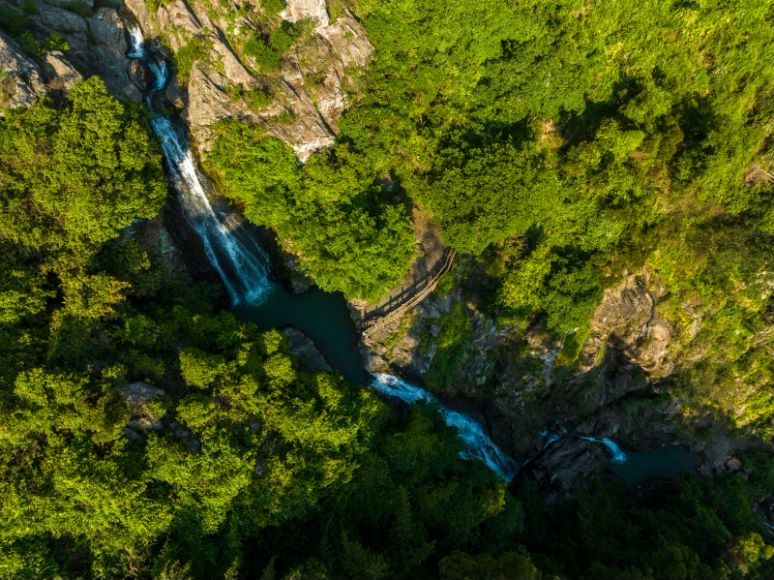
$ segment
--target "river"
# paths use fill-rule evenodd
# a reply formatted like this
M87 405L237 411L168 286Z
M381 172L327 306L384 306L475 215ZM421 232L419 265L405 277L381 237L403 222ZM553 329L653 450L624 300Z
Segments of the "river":
M517 472L517 464L500 450L474 419L462 413L447 408L425 390L388 375L372 376L363 369L357 348L358 336L342 296L315 289L298 296L291 295L280 285L270 279L271 263L269 255L243 224L243 218L218 201L218 194L196 165L184 128L156 110L154 100L155 94L164 89L169 79L169 64L146 49L141 31L130 27L130 48L126 56L144 63L152 78L145 100L152 111L151 126L160 141L170 177L178 196L183 217L200 238L209 261L223 282L231 300L235 314L252 321L264 329L287 326L293 326L311 338L333 367L354 383L366 385L382 395L412 403L422 399L435 406L448 425L456 429L465 446L460 455L467 459L478 458L504 480L510 482ZM396 389L390 385L403 384L404 389Z
M154 96L166 87L170 76L169 63L146 49L141 31L136 27L129 27L130 48L126 57L142 61L152 78L144 100L152 112L151 127L160 140L167 167L184 219L199 237L208 260L222 281L231 301L234 313L242 319L253 321L260 329L295 327L309 337L331 365L353 383L367 386L383 396L412 404L423 401L434 406L448 425L455 428L465 447L460 454L464 459L478 459L506 482L510 482L518 472L520 466L496 445L478 422L466 414L449 408L427 391L398 377L386 374L371 375L363 367L358 351L358 335L342 295L327 293L315 288L301 295L292 295L270 278L272 268L270 256L244 224L243 218L224 204L206 176L201 173L189 146L186 132L183 125L157 111ZM602 444L611 452L613 470L626 482L635 485L654 475L672 475L687 465L683 452L654 450L645 455L624 452L611 439L582 435L585 439Z

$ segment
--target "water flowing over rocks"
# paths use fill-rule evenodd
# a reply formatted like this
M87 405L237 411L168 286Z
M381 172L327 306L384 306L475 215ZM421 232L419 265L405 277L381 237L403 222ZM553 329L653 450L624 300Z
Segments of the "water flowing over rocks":
M677 443L694 444L689 429L678 420L682 407L680 401L661 396L675 367L669 349L675 331L658 310L658 302L667 292L658 279L645 272L623 274L621 282L607 289L594 313L589 334L574 365L566 365L559 356L564 342L554 340L539 321L524 331L496 324L458 289L433 295L416 309L413 317L392 335L371 345L363 354L370 371L388 371L417 379L431 374L443 350L444 323L455 313L463 312L470 329L462 347L455 351L453 377L443 394L480 402L475 405L486 419L492 439L507 452L523 461L531 458L530 469L541 486L558 496L582 488L583 473L597 473L610 463L610 457L601 446L582 439L565 440L544 450L539 432L546 427L612 438L635 450Z
M197 168L191 151L188 147L184 137L168 118L155 114L151 122L152 128L161 141L163 151L178 194L185 219L200 237L209 262L218 273L225 286L233 303L260 301L271 285L268 276L270 269L269 257L252 236L243 234L243 221L237 214L217 206L215 201L211 200L205 188L206 181ZM163 88L165 76L165 66L159 66L153 91Z
M378 373L373 376L370 387L383 395L401 400L405 403L412 404L422 401L434 404L447 424L457 430L459 436L465 444L465 448L460 454L464 459L477 458L483 462L506 482L510 482L516 474L518 470L517 464L497 447L478 422L466 414L450 409L441 403L427 391L395 376L382 373Z
M174 0L161 4L155 12L149 11L144 0L126 0L125 5L148 39L162 38L175 53L198 39L207 47L205 56L195 60L183 87L184 115L197 148L209 149L212 138L211 125L222 119L233 118L264 124L269 132L292 146L301 161L315 151L328 146L333 142L338 122L346 106L344 85L353 78L349 71L365 65L373 50L361 26L348 11L330 23L324 0L290 0L281 16L289 22L312 20L316 26L310 37L296 43L282 59L278 71L258 75L254 66L241 59L230 38L231 31L256 27L246 16L230 21L226 15L238 12L237 4L230 2L217 11L208 10L205 3ZM268 91L273 95L272 101L260 107L251 105L247 96L251 91ZM180 102L180 97L172 85L167 95L171 102Z

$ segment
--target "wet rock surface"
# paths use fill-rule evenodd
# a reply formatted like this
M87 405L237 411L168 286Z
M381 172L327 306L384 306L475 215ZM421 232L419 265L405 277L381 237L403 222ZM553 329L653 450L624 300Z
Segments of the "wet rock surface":
M531 475L545 493L547 500L551 501L569 493L579 491L587 477L591 474L600 473L609 463L610 457L601 444L584 440L567 438L559 440L550 446L536 459L531 463L529 468Z

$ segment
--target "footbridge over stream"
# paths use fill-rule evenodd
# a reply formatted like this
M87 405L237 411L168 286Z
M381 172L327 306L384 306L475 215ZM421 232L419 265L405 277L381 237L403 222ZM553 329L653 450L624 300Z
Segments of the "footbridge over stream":
M360 315L359 328L364 340L374 340L382 337L389 331L391 324L422 302L436 287L441 277L451 268L455 255L454 250L447 248L440 257L424 275L413 280L409 285L405 285L399 290L389 295L387 299L371 309L364 310Z

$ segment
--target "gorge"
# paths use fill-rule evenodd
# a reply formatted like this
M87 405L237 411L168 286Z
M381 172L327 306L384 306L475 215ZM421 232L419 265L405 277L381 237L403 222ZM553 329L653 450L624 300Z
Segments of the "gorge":
M358 338L349 312L341 295L324 292L314 287L301 294L292 294L270 278L271 268L270 257L248 228L240 228L243 219L226 205L197 167L193 154L186 141L183 127L154 110L152 126L161 142L174 187L178 194L185 220L200 237L208 260L224 284L236 313L265 329L292 326L308 336L336 370L355 383L365 384L384 396L410 404L422 401L434 404L446 423L457 430L467 449L461 456L480 460L507 482L511 481L518 471L517 463L500 450L475 419L461 412L450 409L421 387L384 373L370 374L363 369L358 352ZM631 459L610 438L579 434L570 434L574 437L604 445L611 454L615 472L631 484L639 484L652 477L673 476L683 470L696 468L697 460L686 448L666 448L635 452ZM154 95L166 88L169 78L169 64L158 55L146 50L141 29L135 26L128 28L130 46L127 57L144 62L151 75L150 87L145 94L145 104L154 109ZM560 437L552 433L543 448ZM555 356L553 352L546 360L546 366Z
M208 259L222 281L237 312L266 328L286 326L292 320L294 326L312 338L323 353L327 353L331 363L350 380L364 383L378 392L411 403L422 400L434 403L448 425L456 428L467 448L462 457L480 459L508 483L517 474L514 462L504 454L474 420L462 413L448 409L423 389L388 375L371 376L360 368L353 323L347 314L345 321L340 314L347 313L342 297L315 289L299 296L293 296L268 278L271 268L268 254L249 233L240 234L238 215L226 207L215 209L214 204L220 201L210 187L209 194L202 184L205 180L196 166L193 155L187 144L181 127L176 127L171 119L154 111L152 127L161 142L174 187L179 196L185 219L200 237ZM152 78L145 100L152 109L154 95L164 89L168 80L168 64L158 56L145 50L142 32L137 28L129 28L130 49L126 56L145 62ZM298 314L300 309L301 316L290 316L288 310ZM320 317L319 312L329 316ZM338 312L338 317L329 315Z
M253 578L607 580L626 578L761 580L774 576L774 465L772 461L774 344L771 195L774 171L770 6L737 1L690 3L521 2L322 0L5 0L0 6L0 398L0 577Z

